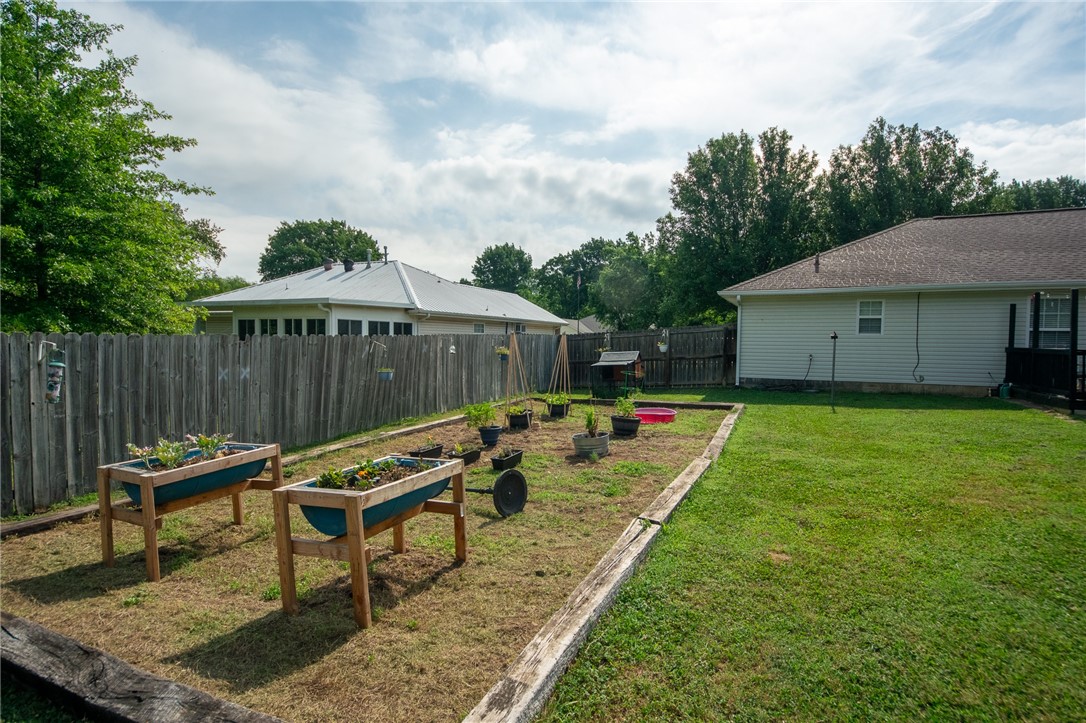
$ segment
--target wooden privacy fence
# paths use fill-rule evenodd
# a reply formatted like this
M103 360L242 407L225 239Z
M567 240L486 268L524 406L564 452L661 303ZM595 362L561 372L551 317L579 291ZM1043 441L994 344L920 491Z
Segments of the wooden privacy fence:
M224 432L241 442L279 442L285 449L311 444L407 418L442 412L501 397L506 369L493 349L508 342L506 336L474 334L378 337L352 336L256 336L243 341L234 336L35 335L0 334L0 505L3 515L29 513L59 501L96 490L96 467L128 458L126 442L149 446L162 437L178 440L186 434ZM518 341L529 383L545 390L556 354L557 337L542 335L520 335ZM53 342L65 355L65 375L60 404L45 401L48 347L42 355L42 341ZM377 381L377 368L394 368L392 381Z
M572 383L574 387L588 387L596 377L591 365L599 360L602 348L612 351L639 351L643 362L645 387L718 386L734 382L735 350L736 339L734 324L709 327L691 327L623 332L605 332L570 336L569 353ZM667 343L667 351L661 351L657 345L662 341Z

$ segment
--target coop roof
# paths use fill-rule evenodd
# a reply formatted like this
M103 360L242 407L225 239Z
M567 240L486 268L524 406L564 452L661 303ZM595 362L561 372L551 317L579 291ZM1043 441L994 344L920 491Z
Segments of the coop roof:
M625 366L636 362L640 360L640 353L637 351L610 351L602 353L599 361L591 366L597 367L602 366Z

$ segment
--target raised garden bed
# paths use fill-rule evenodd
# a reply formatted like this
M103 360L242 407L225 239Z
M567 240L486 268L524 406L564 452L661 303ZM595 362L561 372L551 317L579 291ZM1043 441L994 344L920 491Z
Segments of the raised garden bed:
M92 519L3 543L4 608L118 656L143 669L285 720L459 721L474 706L591 569L688 462L702 453L726 412L684 410L673 424L642 427L636 440L611 440L609 455L596 462L575 457L570 438L583 427L579 414L560 420L542 419L532 430L504 433L501 444L525 449L520 467L531 492L523 511L503 519L489 495L466 495L467 563L458 563L448 519L424 513L404 524L405 553L395 552L395 533L366 538L372 626L363 632L356 627L350 555L333 559L294 555L298 616L283 615L272 505L250 505L243 529L222 523L232 506L226 498L210 502L207 514L181 513L161 531L163 569L170 574L167 585L143 585L142 530L125 525L118 529L116 568L101 567L96 524ZM338 451L287 466L290 483L420 445L428 434L450 445L478 444L478 432L460 423ZM499 474L484 462L464 471L465 486L490 488ZM328 543L291 504L291 538ZM453 502L448 489L431 502Z

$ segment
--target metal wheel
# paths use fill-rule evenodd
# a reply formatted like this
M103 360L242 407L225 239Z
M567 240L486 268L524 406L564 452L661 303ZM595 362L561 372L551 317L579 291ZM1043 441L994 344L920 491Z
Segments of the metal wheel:
M524 508L528 493L526 480L523 474L517 469L509 469L502 473L495 482L493 492L493 499L495 508L503 518L519 512Z

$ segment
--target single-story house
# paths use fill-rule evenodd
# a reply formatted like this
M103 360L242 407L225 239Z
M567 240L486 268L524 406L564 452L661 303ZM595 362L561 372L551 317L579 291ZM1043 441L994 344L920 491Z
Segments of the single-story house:
M262 335L351 334L374 335L409 335L475 333L507 334L516 333L559 334L566 322L516 294L455 283L399 261L327 263L321 267L191 302L210 311L202 332L215 334Z
M915 219L717 292L738 307L736 381L740 386L827 386L832 376L842 388L889 391L925 391L983 395L1006 380L1012 348L1069 350L1086 346L1086 320L1078 311L1078 294L1086 285L1086 208ZM1086 354L1061 353L1063 368L1079 367L1079 382Z
M609 327L598 320L595 315L591 315L578 319L565 319L567 326L563 328L562 334L579 334L600 333L610 331Z

